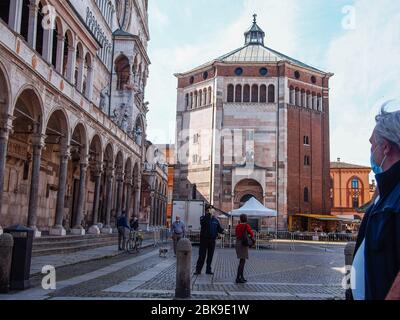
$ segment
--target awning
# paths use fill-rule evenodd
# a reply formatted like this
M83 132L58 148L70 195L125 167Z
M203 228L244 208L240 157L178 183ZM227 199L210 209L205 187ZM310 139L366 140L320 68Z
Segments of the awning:
M353 222L357 222L360 220L350 218L348 217L343 217L330 215L314 214L295 214L294 217L305 217L314 219L322 221L337 221L348 222L352 223Z

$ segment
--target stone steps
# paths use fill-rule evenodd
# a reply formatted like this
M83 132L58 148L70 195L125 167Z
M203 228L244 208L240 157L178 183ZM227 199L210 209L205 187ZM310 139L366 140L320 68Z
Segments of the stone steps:
M53 236L38 238L35 239L33 245L32 256L40 256L56 254L64 254L101 247L114 245L117 246L118 238L118 234L112 234L110 235L96 235L74 236L53 237Z

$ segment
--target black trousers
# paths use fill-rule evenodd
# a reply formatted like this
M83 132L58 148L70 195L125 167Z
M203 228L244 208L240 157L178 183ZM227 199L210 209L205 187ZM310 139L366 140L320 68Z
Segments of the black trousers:
M196 267L196 272L201 273L206 257L207 255L207 263L206 272L212 271L211 270L211 266L214 253L215 249L216 240L212 239L201 238L200 241L199 255Z

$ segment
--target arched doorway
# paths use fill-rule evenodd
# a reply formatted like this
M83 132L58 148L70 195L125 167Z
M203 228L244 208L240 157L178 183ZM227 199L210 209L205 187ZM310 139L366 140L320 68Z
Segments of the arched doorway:
M44 137L42 134L43 119L41 98L33 88L28 87L21 92L16 100L13 115L13 130L9 137L8 143L5 176L7 177L4 188L8 200L5 208L7 212L13 212L13 215L8 215L10 220L9 224L19 223L26 224L37 231L37 225L44 228L47 224L46 221L40 217L39 203L43 204L45 202L46 186L38 183L45 173L40 171L40 167L44 142Z
M42 157L49 171L46 177L46 183L48 187L46 195L47 201L47 210L52 210L45 215L50 216L49 226L53 226L49 233L53 235L65 235L66 231L63 227L63 221L64 217L67 213L65 210L65 201L67 174L69 155L69 128L66 114L61 110L57 110L52 113L47 122L45 134L46 138L45 143L46 147Z
M237 183L234 190L234 209L240 208L247 201L252 197L256 198L260 203L263 203L263 189L260 183L253 179L244 179Z
M255 196L251 194L247 194L243 196L240 200L240 207L241 207L248 201Z

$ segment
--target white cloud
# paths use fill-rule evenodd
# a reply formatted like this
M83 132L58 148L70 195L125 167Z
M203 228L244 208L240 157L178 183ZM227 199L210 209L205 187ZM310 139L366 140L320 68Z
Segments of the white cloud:
M355 0L356 24L355 29L346 31L342 36L332 41L328 53L328 69L336 74L330 82L331 90L330 110L331 126L331 160L341 156L343 161L369 165L370 146L368 141L374 126L374 118L383 102L390 99L399 97L400 80L399 76L400 66L400 48L399 44L400 34L400 2L387 0L379 1L373 1Z
M157 6L154 6L152 11L149 13L151 17L152 20L156 22L155 24L159 29L168 25L170 21L168 16L163 13Z

